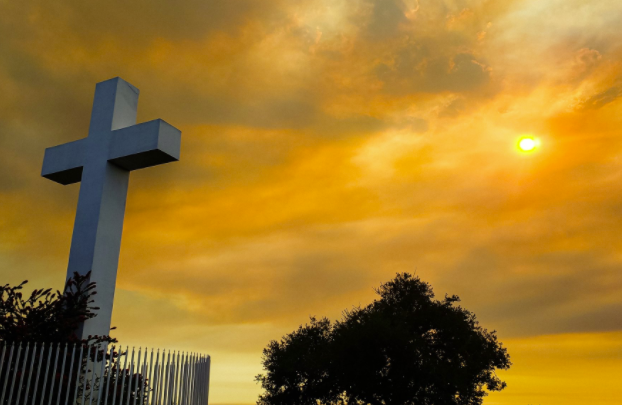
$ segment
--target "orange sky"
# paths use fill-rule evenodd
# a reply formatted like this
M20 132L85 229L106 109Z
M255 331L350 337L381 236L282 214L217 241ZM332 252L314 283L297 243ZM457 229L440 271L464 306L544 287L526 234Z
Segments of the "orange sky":
M0 271L2 283L30 280L33 287L61 286L65 274L79 185L64 187L39 177L44 148L86 137L95 83L118 75L141 89L138 121L162 118L182 130L182 161L131 173L113 322L122 343L202 351L213 355L211 403L253 403L260 392L252 377L260 372L261 349L313 315L337 317L344 308L372 301L374 287L403 271L413 272L432 284L438 296L455 293L508 347L514 366L503 374L509 388L486 399L485 405L615 405L622 395L622 129L622 3L618 0L224 0L171 2L162 0L87 2L62 0L21 2L0 0ZM516 143L524 133L540 138L541 147L533 153L518 153Z

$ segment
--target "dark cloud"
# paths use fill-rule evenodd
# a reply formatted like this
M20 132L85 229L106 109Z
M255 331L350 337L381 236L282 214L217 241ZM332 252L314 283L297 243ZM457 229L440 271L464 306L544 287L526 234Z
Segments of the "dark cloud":
M75 36L85 43L95 43L115 38L119 47L134 47L145 46L156 38L164 38L175 40L199 40L212 31L235 31L243 24L266 9L270 9L271 5L249 0L214 0L209 2L193 0L175 4L163 0L127 2L119 1L108 2L105 7L95 3L87 3L69 0L51 2L37 1L22 5L9 4L3 7L4 26L17 34L32 29L47 30L50 34Z
M593 95L579 104L579 109L598 109L618 99L622 94L622 88L618 86L614 86L609 88L608 89Z
M484 247L472 250L451 272L444 275L444 285L450 284L452 289L465 291L463 297L468 308L470 303L480 318L510 336L525 336L529 335L619 330L622 320L622 315L613 315L620 304L609 299L622 287L622 278L618 277L617 265L611 263L609 258L600 257L590 253L560 252L527 255L517 252L504 255ZM476 288L482 296L477 297L471 294ZM485 300L487 305L480 305L479 300ZM585 274L593 274L598 276L588 278Z
M453 118L459 116L467 107L467 103L465 99L460 97L454 99L447 105L442 108L439 114L439 118Z
M408 126L413 132L418 133L423 133L428 131L429 127L429 122L426 120L421 118L413 117L409 117L405 120Z
M404 14L404 4L399 0L372 0L370 3L372 7L372 12L366 27L365 36L375 40L382 40L395 35L399 32L400 25L408 23L409 21Z
M431 50L417 46L413 46L401 50L397 55L393 66L382 64L376 68L376 74L386 85L386 90L392 93L398 94L418 92L424 92L434 93L447 91L456 93L469 92L480 89L490 82L490 75L485 65L478 61L474 55L461 53L452 56L440 57L431 55Z

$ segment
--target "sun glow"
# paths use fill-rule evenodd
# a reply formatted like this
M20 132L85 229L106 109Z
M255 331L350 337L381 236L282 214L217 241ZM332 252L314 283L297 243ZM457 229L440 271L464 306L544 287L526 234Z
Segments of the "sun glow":
M535 150L536 148L540 146L540 141L537 139L533 137L529 136L524 136L519 139L518 143L518 147L520 151L527 152L531 152Z

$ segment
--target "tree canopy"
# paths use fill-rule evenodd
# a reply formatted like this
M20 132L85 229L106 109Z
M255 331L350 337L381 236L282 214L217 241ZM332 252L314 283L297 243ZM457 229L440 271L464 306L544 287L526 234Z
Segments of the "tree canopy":
M436 300L431 286L411 274L403 273L374 290L380 297L367 306L344 311L341 319L333 323L326 318L314 318L278 341L273 341L264 349L262 361L266 373L255 377L265 390L258 400L258 405L335 405L339 404L408 405L480 405L488 391L500 391L507 385L495 375L495 369L508 369L511 364L507 351L498 340L495 331L488 331L479 325L474 314L458 305L460 299L455 295Z

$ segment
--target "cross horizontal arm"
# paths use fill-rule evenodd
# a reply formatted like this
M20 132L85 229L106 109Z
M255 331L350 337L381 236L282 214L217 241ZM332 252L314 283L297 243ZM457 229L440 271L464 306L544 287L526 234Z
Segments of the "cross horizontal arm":
M128 170L134 170L179 160L180 154L181 131L162 120L159 119L112 131L108 160L121 168Z
M86 149L86 139L79 140L63 144L58 146L47 148L45 152L41 176L64 185L75 183L81 180L83 168L83 161Z

